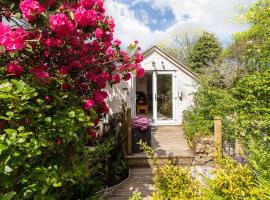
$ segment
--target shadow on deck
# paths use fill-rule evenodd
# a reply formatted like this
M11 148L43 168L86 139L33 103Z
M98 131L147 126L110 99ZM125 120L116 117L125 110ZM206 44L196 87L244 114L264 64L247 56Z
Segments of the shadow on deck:
M158 126L153 128L151 138L152 148L154 152L157 157L159 162L161 165L166 164L168 160L172 160L176 164L180 165L189 166L192 164L192 160L194 155L193 151L190 148L184 135L183 130L181 126ZM149 167L151 164L150 160L145 153L137 153L127 156L126 156L129 167Z
M151 137L152 147L153 150L158 159L159 164L163 165L167 163L169 160L173 160L174 164L185 166L191 166L194 154L190 148L184 135L183 130L181 126L158 126L153 128ZM114 188L110 193L106 195L105 199L112 200L128 200L131 195L135 191L141 192L144 200L152 199L150 198L154 190L153 183L153 178L151 162L145 153L136 153L132 155L126 156L127 162L130 168L129 178L121 184Z

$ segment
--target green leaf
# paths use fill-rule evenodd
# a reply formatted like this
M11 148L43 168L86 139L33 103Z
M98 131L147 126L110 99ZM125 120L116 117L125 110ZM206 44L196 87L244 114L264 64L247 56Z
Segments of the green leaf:
M5 172L9 173L13 171L13 169L7 165L6 165L4 169Z
M14 134L17 134L17 131L14 129L7 129L3 130L8 134L12 134L10 135Z
M49 186L44 186L41 192L41 194L44 194L42 195L46 194L49 188Z
M7 116L11 118L14 117L14 112L8 111L6 114Z
M0 154L4 151L8 149L10 147L6 146L8 145L0 144Z
M18 129L19 132L21 132L25 130L25 127L24 126L20 126Z
M16 194L17 193L13 191L8 193L7 193L2 196L1 194L0 199L1 200L9 200L13 199L13 198Z
M17 131L14 129L5 129L4 131L8 134L9 138L13 139L16 138L17 134Z
M68 114L70 118L74 118L75 116L75 112L74 111L70 111Z
M47 117L44 119L46 123L50 123L52 121L51 118L52 117Z
M4 94L0 94L0 99L15 99L17 98L12 95Z
M2 142L5 138L6 134L2 134L1 136L0 134L0 139Z
M14 15L14 16L16 19L20 19L22 15L21 14L20 12L16 12Z
M54 184L53 182L53 187L61 187L62 185L62 183L60 182L55 182Z

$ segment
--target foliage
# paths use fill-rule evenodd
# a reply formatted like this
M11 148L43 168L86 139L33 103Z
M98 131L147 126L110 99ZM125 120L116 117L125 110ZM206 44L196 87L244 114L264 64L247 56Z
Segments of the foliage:
M270 92L270 71L269 69L262 72L256 72L240 80L233 89L233 94L237 101L237 111L239 127L238 126L239 137L245 145L245 150L249 155L247 159L249 163L258 174L258 175L267 180L270 180L269 163L268 155L270 151L269 144L270 146L270 139L269 135L270 131L270 110L269 106Z
M207 67L211 64L215 62L220 55L222 51L221 45L220 44L218 40L215 36L216 35L206 32L205 31L202 35L194 45L190 54L188 58L188 66L192 69L197 72L200 72L200 70Z
M221 199L219 200L234 199L262 199L260 200L270 199L270 183L263 179L258 178L257 174L248 165L242 164L228 157L226 158L217 158L217 163L215 168L211 173L214 175L210 178L205 177L203 183L199 183L194 177L192 177L189 169L174 165L170 162L164 166L160 166L157 162L157 159L150 147L148 147L143 143L140 144L147 154L155 164L154 175L154 183L155 191L153 194L153 199L161 200L166 199L181 199L185 200L190 199L214 200Z
M256 126L262 126L266 128L265 133L269 132L269 127L266 127L269 125L270 113L269 103L270 95L270 71L269 69L262 72L256 72L250 75L245 77L238 82L232 91L234 96L237 100L238 114L241 122L241 126L247 128L248 125ZM265 140L266 138L262 138ZM267 137L267 135L264 136Z
M200 198L200 193L199 182L192 178L190 173L188 169L173 165L169 163L163 167L160 168L155 171L154 182L155 191L153 194L153 199L156 200L175 200L179 199L188 200L188 199L195 200L199 200Z
M151 160L153 164L154 168L154 183L155 191L153 194L153 200L174 200L181 199L185 200L190 199L200 199L199 182L192 178L190 173L188 169L173 165L171 161L166 166L160 166L156 157L153 150L141 141L139 143L141 147Z
M208 80L202 80L200 86L195 94L194 99L194 106L189 109L184 113L183 122L183 126L186 136L191 142L196 135L212 135L214 126L213 121L216 116L222 117L224 124L223 123L224 130L224 134L228 136L233 134L232 129L231 120L226 117L230 116L233 117L233 113L235 106L235 101L230 93L222 88L218 88L214 87L209 84Z
M270 198L269 187L268 189L258 184L257 184L255 175L251 169L246 165L242 165L231 159L227 158L219 161L220 162L216 169L213 171L214 177L212 180L208 180L205 191L204 190L205 195L205 199L214 199L214 200L218 199L222 200L229 199L261 199L261 200Z
M269 20L270 12L270 0L255 0L248 8L246 12L241 16L239 17L242 23L246 23L250 25L249 29L243 32L237 33L235 37L235 41L231 48L230 55L234 54L234 50L238 47L239 50L237 58L245 65L246 69L250 72L258 70L263 70L269 67L270 60L269 56L270 52L270 24Z
M137 40L128 47L128 53L120 49L121 40L114 39L114 21L110 16L106 16L102 0L87 1L83 0L62 1L24 0L22 1L0 1L0 20L5 19L0 24L0 177L0 194L7 198L15 194L14 199L85 199L89 197L93 197L98 190L121 179L121 174L125 169L125 165L121 160L121 140L115 131L102 133L99 122L109 111L106 101L107 93L104 88L130 79L132 73L142 77L143 71L139 63L143 60ZM116 177L109 176L109 166L115 166Z
M131 197L129 197L129 200L142 200L142 193L140 192L133 192Z
M173 36L173 38L170 38L161 42L158 46L162 49L167 53L176 59L181 63L187 66L188 63L187 62L189 56L191 52L195 42L197 41L200 34L201 33L193 33L181 32L183 33L178 33Z

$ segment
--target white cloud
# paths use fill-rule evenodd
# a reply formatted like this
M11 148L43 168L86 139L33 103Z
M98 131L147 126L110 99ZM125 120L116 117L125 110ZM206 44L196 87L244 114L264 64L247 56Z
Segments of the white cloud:
M113 16L116 22L116 36L123 40L123 44L128 44L137 38L144 48L148 48L149 46L167 38L176 32L187 31L187 32L199 29L204 29L216 33L222 41L228 40L233 33L244 29L234 23L234 18L239 12L239 7L236 5L247 5L251 1L245 0L188 0L136 0L131 4L136 4L144 2L149 3L155 8L162 10L166 8L170 8L176 17L176 23L166 31L151 31L145 22L137 21L134 11L130 10L128 5L120 3L115 0L105 1L108 13ZM191 19L184 21L182 17L186 15L191 16ZM152 18L147 20L153 20Z
M138 40L140 43L142 47L148 47L158 40L161 40L161 38L164 34L164 32L158 31L151 31L149 27L143 22L140 22L135 16L135 15L134 11L131 11L127 5L112 0L110 1L105 1L108 14L113 16L115 20L116 25L115 36L121 39L123 42L125 46L134 41L134 40Z

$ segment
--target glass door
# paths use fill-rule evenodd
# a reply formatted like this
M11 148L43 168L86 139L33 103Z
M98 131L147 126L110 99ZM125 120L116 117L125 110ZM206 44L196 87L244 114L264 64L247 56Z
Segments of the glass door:
M155 79L154 86L155 84L154 91L154 101L155 105L154 108L155 110L154 115L154 119L156 123L161 123L159 124L173 122L174 116L174 100L173 95L174 97L173 77L173 73L171 72L156 72L155 75Z

